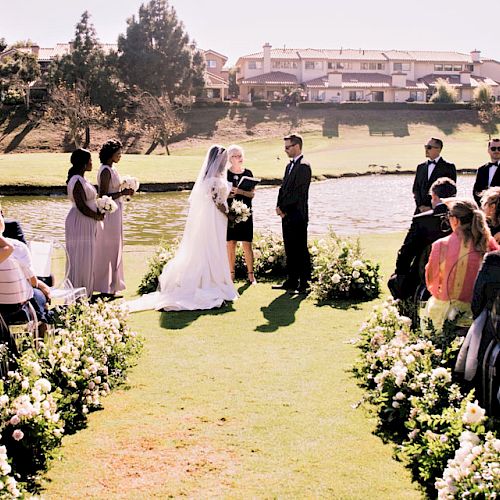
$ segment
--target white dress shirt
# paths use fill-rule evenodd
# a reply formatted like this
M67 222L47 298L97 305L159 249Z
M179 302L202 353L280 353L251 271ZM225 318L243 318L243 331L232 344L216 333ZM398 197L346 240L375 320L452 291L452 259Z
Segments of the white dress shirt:
M440 160L441 157L439 156L433 160L428 160L434 164L428 164L428 180L429 180L436 165Z

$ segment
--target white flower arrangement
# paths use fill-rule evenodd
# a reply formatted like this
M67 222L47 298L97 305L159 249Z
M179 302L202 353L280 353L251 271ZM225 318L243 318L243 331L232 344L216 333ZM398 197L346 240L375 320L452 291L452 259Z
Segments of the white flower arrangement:
M126 175L121 178L120 189L120 190L129 189L130 189L134 191L134 193L137 192L140 186L140 182L139 182L138 178L132 176ZM125 200L130 201L130 197L128 195Z
M118 208L118 207L116 203L110 196L104 195L101 197L97 198L96 202L98 210L102 213L107 214L115 212Z
M230 214L234 214L233 224L238 224L242 222L246 222L249 218L251 214L251 209L243 202L239 200L233 200L230 209Z

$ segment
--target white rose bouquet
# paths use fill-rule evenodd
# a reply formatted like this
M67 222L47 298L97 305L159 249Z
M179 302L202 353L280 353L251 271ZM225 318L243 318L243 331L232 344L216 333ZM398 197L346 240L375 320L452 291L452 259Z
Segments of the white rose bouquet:
M246 222L249 218L251 214L251 209L243 202L238 200L234 200L231 205L229 213L232 217L231 218L232 224L237 224L241 222Z
M105 195L101 196L103 197L97 198L96 202L99 212L106 214L115 212L116 211L118 207L116 203L110 196Z
M139 188L140 184L138 179L137 178L132 176L126 175L121 178L120 189L121 190L127 189L131 189L135 193ZM130 201L130 196L127 196L125 200Z

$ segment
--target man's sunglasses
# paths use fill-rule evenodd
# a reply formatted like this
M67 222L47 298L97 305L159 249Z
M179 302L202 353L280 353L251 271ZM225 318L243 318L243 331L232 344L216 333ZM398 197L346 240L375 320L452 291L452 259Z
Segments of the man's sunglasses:
M498 152L496 151L500 152L500 146L491 146L490 149L492 152Z
M293 144L289 145L285 145L285 149L288 149L296 145L297 144Z
M439 148L439 146L432 145L427 144L423 146L426 148L425 149L429 150L433 148Z

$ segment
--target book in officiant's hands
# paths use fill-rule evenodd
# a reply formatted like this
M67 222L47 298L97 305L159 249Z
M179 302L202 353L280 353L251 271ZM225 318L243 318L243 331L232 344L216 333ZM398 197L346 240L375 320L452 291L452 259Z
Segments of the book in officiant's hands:
M261 182L261 179L254 177L246 176L242 176L238 183L237 188L242 190L245 191L252 191L256 186L258 184Z

